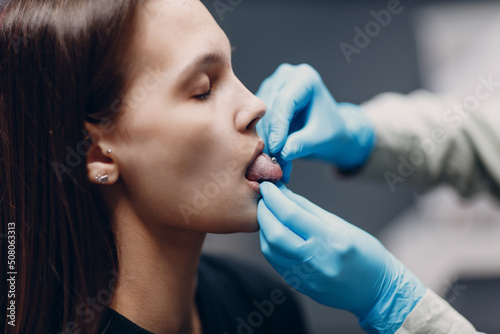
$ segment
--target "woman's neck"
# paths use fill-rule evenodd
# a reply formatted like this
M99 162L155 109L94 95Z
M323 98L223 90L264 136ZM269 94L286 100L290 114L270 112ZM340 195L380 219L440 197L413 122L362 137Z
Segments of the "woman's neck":
M175 333L198 334L202 332L195 301L197 270L202 246L206 233L187 231L165 227L152 227L143 223L132 213L122 206L119 213L115 211L117 219L117 226L115 232L118 252L119 274L113 300L110 306L119 313L138 325L149 331L156 333Z

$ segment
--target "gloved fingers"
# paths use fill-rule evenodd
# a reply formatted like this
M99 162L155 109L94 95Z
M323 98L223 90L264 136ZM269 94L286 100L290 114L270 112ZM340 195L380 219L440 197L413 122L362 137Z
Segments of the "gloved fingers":
M317 254L326 250L333 251L342 252L347 242L349 242L354 234L364 238L369 237L371 241L374 237L358 227L331 213L318 206L307 199L293 192L280 182L275 185L285 196L305 210L313 214L314 216L322 218L322 225L319 231L322 232L317 234L315 238L305 241L301 246L304 252L308 253L312 252Z
M300 113L310 113L309 107L319 98L320 93L328 92L331 99L334 104L336 100L329 93L318 72L308 64L301 64L301 65L284 67L283 71L287 71L286 78L286 83L279 92L272 105L272 116L270 119L269 133L270 151L274 153L278 152L283 146L289 131L290 125L294 123L294 118Z
M271 115L270 106L272 106L275 98L278 92L282 85L277 86L273 84L272 78L267 78L261 85L256 95L258 97L266 104L267 111L263 118L257 123L257 131L260 137L264 140L265 146L264 153L270 155L269 144L269 131L270 121Z
M274 73L263 81L260 86L256 94L256 96L262 100L266 105L267 111L264 117L259 121L260 125L260 130L258 126L259 135L264 139L266 145L266 149L269 153L269 140L268 142L270 124L272 119L272 112L271 108L276 98L283 87L287 82L287 76L286 72L288 72L291 65L286 64L282 64L276 69Z
M335 144L339 145L337 138L342 134L344 130L343 121L338 114L337 105L333 97L326 102L317 97L310 107L310 114L303 127L299 130L289 134L285 144L282 149L281 156L284 160L290 161L295 159L309 157L317 157L329 161L329 152L333 153L336 149Z
M304 277L301 271L303 264L302 262L293 260L283 255L278 252L272 252L270 253L264 253L266 259L271 265L283 278L289 285L296 289L307 286L305 279L308 277ZM260 241L263 242L265 243L265 241Z
M264 121L264 119L260 119L262 120L259 120L256 126L256 129L258 134L263 140L265 144L265 146L263 152L269 155L270 154L268 146L268 132L266 129L266 124Z
M302 158L309 156L315 153L315 148L318 144L317 132L308 130L306 127L296 132L290 134L287 139L285 144L281 152L281 158L286 161L291 161L295 159Z
M269 182L263 182L260 186L260 191L265 205L280 222L305 240L306 240L316 235L324 233L324 223L316 216L300 206L285 195L273 184Z
M341 228L343 233L353 228L357 228L343 219L328 211L322 208L310 201L304 197L294 193L290 190L284 185L280 183L279 188L283 194L291 200L296 203L305 210L309 212L315 216L319 217L326 221L329 228ZM324 225L323 227L323 231L326 232ZM340 237L340 234L336 235ZM340 231L337 231L338 234Z
M282 181L279 181L274 184L281 190L288 190L288 189Z
M296 254L292 254L290 256L282 252L280 248L276 248L273 244L268 241L264 231L261 230L259 233L262 252L268 261L277 271L281 273L289 269L291 266L301 262L302 258L296 256Z
M280 164L283 174L281 181L284 183L288 183L289 182L292 169L292 162L290 161L286 161L278 157L278 163Z
M265 237L264 231L260 230L259 233L260 240L261 250L263 254L266 259L277 272L281 274L281 273L285 271L286 269L285 267L281 267L278 261L276 261L274 256L276 253L271 247L271 246Z
M296 203L304 209L320 217L324 216L324 214L330 214L329 212L323 209L317 205L313 203L304 197L295 193L289 189L283 186L280 189L286 197L287 197L291 200Z
M304 243L304 240L298 235L282 224L267 207L264 201L260 199L258 206L258 215L257 213L258 220L261 230L261 236L264 236L270 247L279 251L289 257L300 259L302 255L298 251Z
M340 102L336 105L338 105L338 109L343 112L360 112L361 108L360 106L352 103L346 102Z
M268 105L271 113L269 119L269 139L270 151L273 153L277 153L284 145L289 132L290 125L297 113L301 112L305 112L306 106L311 103L314 93L314 85L308 85L308 83L301 80L292 80L282 88L274 100L272 105Z
M280 90L286 83L287 76L285 72L287 72L292 66L288 64L281 64L270 76L263 80L256 94L256 96L260 98L265 102L270 102L266 100L270 97L276 96L276 92Z

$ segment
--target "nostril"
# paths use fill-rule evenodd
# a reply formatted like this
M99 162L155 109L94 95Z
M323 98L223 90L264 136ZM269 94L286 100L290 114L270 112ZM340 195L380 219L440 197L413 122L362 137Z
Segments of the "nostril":
M254 118L248 125L247 124L246 130L252 130L256 128L256 125L261 118L259 117Z

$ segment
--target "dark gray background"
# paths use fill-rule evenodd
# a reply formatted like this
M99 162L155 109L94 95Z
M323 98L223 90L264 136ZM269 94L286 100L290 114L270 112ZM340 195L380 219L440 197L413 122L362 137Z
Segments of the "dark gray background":
M252 92L256 92L262 80L271 74L279 64L286 62L294 64L309 63L318 70L337 101L360 103L381 92L392 91L407 93L420 87L419 71L416 56L413 23L413 16L420 6L438 1L401 0L403 11L392 18L391 23L358 55L352 55L352 62L348 64L339 47L340 42L353 43L355 25L362 27L373 19L369 11L385 9L388 1L378 1L245 0L221 16L215 11L214 1L203 1L226 33L236 50L233 56L233 64L236 75ZM392 194L382 179L380 183L362 183L356 180L338 180L324 164L308 161L299 161L295 163L289 188L328 210L375 235L388 223L412 204L416 195L411 189L402 187ZM468 289L458 298L454 298L452 304L470 319L478 329L490 333L500 333L500 280L467 281ZM317 304L305 297L300 297L311 333L362 333L355 317L344 311L330 309ZM262 255L257 234L239 234L228 236L208 236L205 250L212 252L231 253L244 258L275 274ZM224 4L232 1L222 0ZM450 3L454 1L439 1Z

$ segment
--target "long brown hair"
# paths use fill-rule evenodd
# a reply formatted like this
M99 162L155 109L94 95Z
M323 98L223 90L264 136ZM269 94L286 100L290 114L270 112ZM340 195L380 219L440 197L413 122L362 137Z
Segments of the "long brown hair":
M88 182L85 155L91 141L84 130L84 121L104 124L112 119L118 109L118 98L124 90L128 65L125 58L136 24L138 6L142 0L0 0L0 216L2 227L0 258L2 273L0 308L4 311L15 301L15 327L8 323L12 318L1 316L0 331L7 333L86 333L95 332L101 317L109 302L118 266L113 231L112 218L96 186ZM15 284L7 281L9 277L15 277Z

